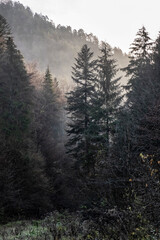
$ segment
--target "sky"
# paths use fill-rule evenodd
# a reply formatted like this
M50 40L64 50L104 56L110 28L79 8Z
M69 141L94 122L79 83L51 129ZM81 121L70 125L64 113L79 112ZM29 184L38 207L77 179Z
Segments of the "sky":
M124 52L128 53L130 45L133 41L135 37L138 30L143 26L145 26L150 35L152 39L156 38L160 30L160 0L18 0L24 5L30 7L33 12L41 13L48 16L56 25L60 24L66 26L70 26L74 29L78 29L82 28L87 33L92 33L97 36L99 40L107 41L112 47L120 47Z

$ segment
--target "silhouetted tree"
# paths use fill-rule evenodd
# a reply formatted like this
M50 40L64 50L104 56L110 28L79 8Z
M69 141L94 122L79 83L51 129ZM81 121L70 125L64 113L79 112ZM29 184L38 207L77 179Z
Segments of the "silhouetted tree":
M97 112L94 113L97 115L99 128L100 142L102 149L105 152L104 157L108 156L111 140L112 142L112 135L114 131L116 116L120 107L120 104L123 98L121 88L119 82L120 78L116 78L116 75L117 71L115 61L112 57L112 51L109 45L108 44L103 42L102 44L101 51L101 56L99 57L98 66L98 72L99 76L97 90L96 92L97 96L97 101L98 105Z
M31 97L32 89L29 80L29 76L26 71L21 53L18 51L10 34L6 35L8 28L3 18L2 24L0 28L3 29L1 38L3 42L1 45L1 52L3 52L3 58L1 58L2 63L0 70L0 84L1 88L0 105L0 130L1 140L0 148L1 154L0 158L1 172L1 206L0 206L2 213L6 215L30 214L32 210L35 214L39 214L42 209L44 210L43 206L46 199L47 193L42 189L47 189L46 185L47 180L43 171L43 158L36 152L34 143L31 137L29 128L31 121L31 114L32 110ZM42 193L43 191L43 196L36 206L36 202Z
M78 54L78 57L74 60L76 60L75 66L73 67L72 78L76 85L73 91L70 92L67 96L67 101L68 105L67 109L69 116L70 120L68 124L68 128L67 131L69 138L67 145L68 152L73 156L80 166L84 167L84 169L88 174L94 165L94 161L92 157L92 149L90 136L89 131L90 126L91 122L91 99L93 94L96 77L95 75L96 61L92 60L93 54L90 50L87 45L84 45L81 50Z

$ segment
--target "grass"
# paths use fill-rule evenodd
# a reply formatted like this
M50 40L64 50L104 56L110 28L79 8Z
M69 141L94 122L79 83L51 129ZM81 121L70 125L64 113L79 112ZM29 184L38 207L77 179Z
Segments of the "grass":
M11 222L5 225L0 226L0 240L119 240L124 238L120 238L119 234L117 235L114 230L115 228L110 230L106 228L105 236L100 233L97 228L94 222L87 220L82 219L81 215L75 214L70 214L66 212L63 214L57 213L59 212L54 212L46 217L46 218L42 220L20 221L15 222ZM141 232L141 236L143 231L139 229L135 229L135 231L125 239L132 240L134 239L139 240L158 240L159 238L153 236L146 235L143 237L138 237L137 232Z

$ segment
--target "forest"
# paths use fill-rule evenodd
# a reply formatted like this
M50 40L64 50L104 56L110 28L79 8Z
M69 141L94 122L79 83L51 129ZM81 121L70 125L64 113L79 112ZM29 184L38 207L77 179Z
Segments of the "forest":
M98 38L91 33L89 34L85 33L83 29L76 30L71 28L70 26L63 26L59 25L55 26L54 22L48 19L48 17L41 14L33 13L29 7L24 7L21 3L17 2L7 1L6 2L2 1L0 4L0 14L5 17L7 21L11 28L11 31L14 37L14 40L18 48L21 52L25 59L25 62L36 64L40 71L44 72L47 66L49 65L52 72L58 78L61 89L64 88L65 92L69 90L68 89L73 83L71 76L71 67L74 63L74 59L77 53L84 44L86 44L91 48L97 58L99 54L99 42ZM115 47L113 50L114 54L114 58L118 61L119 68L125 67L128 63L128 56L121 51L121 49ZM126 83L126 80L122 72L118 75L123 77L122 81Z
M106 42L101 42L92 34L85 33L82 29L78 31L60 25L56 26L48 17L37 14L33 14L31 10L18 2L2 1L0 5L0 240L97 240L160 240L160 93L160 34L153 42L144 26L139 29L131 46L129 55L125 54L118 48L113 48Z

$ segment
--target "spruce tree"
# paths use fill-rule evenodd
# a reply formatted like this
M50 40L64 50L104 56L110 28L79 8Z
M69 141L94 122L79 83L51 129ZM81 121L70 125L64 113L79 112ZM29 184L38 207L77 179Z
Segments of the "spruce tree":
M23 61L23 57L15 45L13 39L8 32L8 28L3 18L2 25L0 27L3 31L1 31L2 35L1 42L1 50L3 58L1 58L2 63L0 67L0 114L0 153L1 181L0 185L1 195L0 204L1 212L7 216L9 214L10 216L20 214L38 213L44 206L43 200L46 200L46 192L42 189L47 189L46 185L47 181L43 172L43 159L35 149L35 145L31 136L30 129L32 106L31 100L32 96L32 89L30 85L30 78L26 71ZM36 206L37 200L40 196L41 193L43 196Z
M160 188L159 183L160 176L159 172L160 170L160 161L159 163L160 155L160 151L159 147L160 141L160 100L159 96L160 88L160 37L158 36L152 49L151 57L150 70L150 84L146 92L147 103L147 107L145 107L143 114L138 123L136 134L136 149L140 156L139 159L139 165L137 169L138 174L140 181L136 189L142 200L142 205L145 206L144 216L152 222L157 228L159 225L159 203L158 198L160 197L159 192Z
M140 210L142 206L143 195L141 191L144 186L144 182L143 175L145 176L146 169L142 167L140 156L142 154L148 150L147 144L144 150L144 144L147 139L140 143L139 139L145 139L144 133L142 129L148 125L147 121L144 120L150 111L151 105L152 107L154 97L152 95L154 86L153 75L153 70L151 54L151 48L152 44L148 33L143 26L138 32L136 38L131 46L130 59L129 65L124 69L126 72L129 79L127 86L125 87L126 91L127 100L125 106L126 117L126 122L123 124L125 128L122 135L123 137L124 145L122 149L120 154L121 158L127 167L125 172L123 172L125 181L125 174L127 179L128 178L131 184L126 184L126 190L127 196L126 200L130 205L134 206L134 210L135 214L139 214ZM137 205L137 198L139 202ZM143 212L140 213L143 215Z
M54 185L53 184L55 176L56 169L55 162L57 162L57 146L59 142L59 133L61 124L60 117L61 106L59 101L60 93L58 85L57 79L52 79L52 76L50 72L49 68L47 68L44 78L43 86L42 91L40 107L39 106L37 117L38 126L36 130L37 132L37 137L38 147L41 151L44 157L45 157L46 167L46 173L49 179L50 183L50 187Z
M13 212L15 211L19 212L22 207L21 204L24 203L22 199L22 189L24 189L24 174L22 178L25 166L29 163L24 163L27 161L27 157L23 155L25 146L24 141L28 127L29 115L29 96L25 93L29 92L29 80L23 64L21 55L14 44L13 40L10 34L5 34L9 31L7 25L3 20L1 27L4 31L1 31L2 35L1 48L3 56L1 59L2 62L0 72L1 99L0 103L1 107L0 123L0 131L2 144L1 145L1 164L5 160L5 164L1 165L2 169L3 175L1 176L3 180L2 181L3 199L1 203L4 210ZM8 169L5 169L6 165ZM8 203L6 206L6 202Z
M152 78L152 85L150 87L150 97L154 106L157 105L157 104L159 100L160 84L160 35L159 35L156 40L154 46L152 50L153 50L151 57L152 63L152 70L151 74Z
M125 88L127 92L127 100L128 106L132 109L134 109L134 113L135 117L143 113L144 108L141 106L146 106L146 108L148 103L147 96L149 87L150 89L151 81L151 70L150 65L151 61L150 56L151 44L152 46L151 40L148 33L145 28L146 27L142 27L138 32L136 37L130 48L131 49L129 57L130 59L129 65L125 68L122 70L126 71L126 76L130 78L129 79L127 86Z
M129 79L127 86L125 86L127 99L126 103L126 107L128 111L130 122L128 132L129 137L130 135L130 154L129 152L130 160L130 175L136 175L136 169L138 166L138 161L137 157L140 153L139 145L138 147L137 142L137 138L140 133L139 130L139 125L144 116L148 111L151 103L150 92L151 87L153 83L152 80L152 71L150 51L152 45L151 40L148 33L143 26L138 32L136 38L131 46L130 59L129 65L124 69Z
M98 79L97 88L95 92L95 99L93 103L97 110L95 111L94 112L96 125L99 126L99 141L105 157L109 154L110 145L114 130L115 126L116 116L120 107L121 102L123 97L122 95L122 91L119 82L120 78L116 78L117 71L116 66L116 62L112 57L112 51L110 47L107 43L103 42L100 50L101 54L98 61Z
M115 162L113 158L113 143L115 138L115 134L117 130L117 119L123 97L121 87L119 82L120 78L117 78L116 73L117 75L116 62L112 56L112 49L107 43L103 42L100 49L101 54L97 62L97 79L95 88L94 93L91 100L92 104L91 113L91 122L90 126L89 131L91 138L92 145L94 146L94 153L93 158L95 162L94 175L96 185L92 183L92 188L95 189L98 194L97 199L99 198L99 203L104 201L111 206L116 205L115 193L115 189L118 188L117 184L117 176L114 175L116 171L115 168ZM98 182L98 188L96 187Z
M81 50L78 54L78 56L75 60L76 62L73 68L72 78L76 85L73 91L69 92L67 96L67 102L68 104L67 109L69 116L70 121L68 123L68 127L67 131L69 138L67 145L67 150L82 168L89 174L94 165L93 155L91 143L90 135L89 131L91 122L91 112L92 104L91 100L93 95L95 82L96 82L96 77L95 73L96 65L96 61L92 60L93 54L90 50L87 45L84 45Z
M59 101L58 98L60 97L60 93L57 80L56 78L52 79L52 76L50 72L49 68L47 68L44 79L43 88L44 107L43 112L44 122L44 126L45 124L47 125L46 134L49 134L49 132L54 135L54 138L58 138L58 121L59 121L58 117L58 113L60 105L58 101Z

